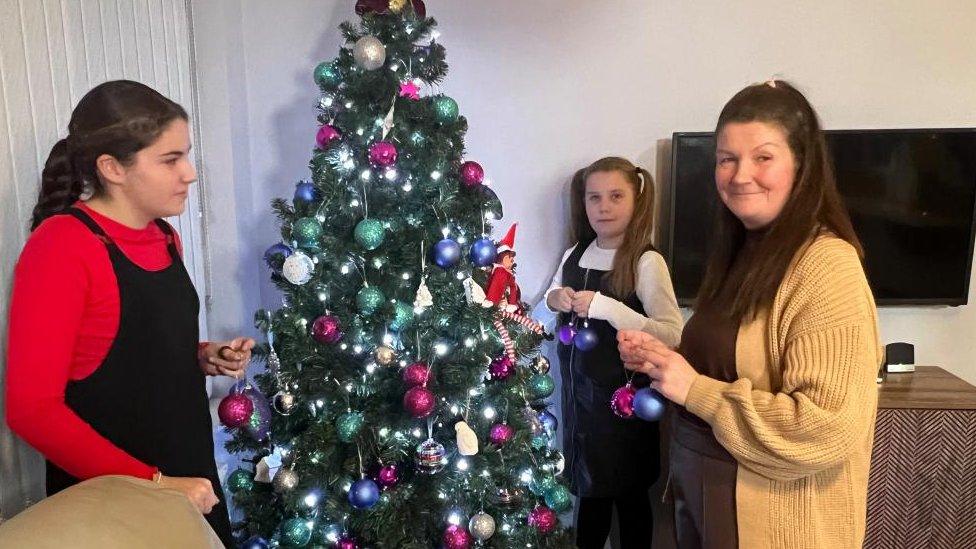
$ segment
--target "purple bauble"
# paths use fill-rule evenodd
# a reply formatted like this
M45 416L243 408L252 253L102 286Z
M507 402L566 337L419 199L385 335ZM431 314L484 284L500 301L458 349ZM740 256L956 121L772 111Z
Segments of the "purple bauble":
M558 518L555 511L545 506L538 506L531 511L528 517L528 524L536 529L540 533L545 534L554 530L558 522Z
M638 390L634 396L632 404L636 416L646 421L659 421L663 415L666 409L666 401L656 390L647 387Z
M396 148L391 142L379 141L370 146L369 153L369 159L372 164L379 167L387 167L396 163L398 153Z
M312 329L312 335L315 340L321 343L333 344L338 342L342 337L342 333L339 320L335 315L324 315L319 317L313 322Z
M492 426L489 433L489 441L497 446L501 446L509 442L513 437L515 432L513 428L507 424L503 423L499 423Z
M403 371L402 376L403 381L408 387L421 386L426 385L429 379L429 367L427 363L420 361L408 365Z
M364 478L354 482L350 488L348 495L348 501L355 509L368 509L374 506L378 502L380 495L379 487L372 479Z
M575 346L579 351L587 352L596 347L599 342L599 337L594 329L587 326L584 326L578 330L573 340Z
M338 140L341 136L340 132L337 129L330 125L322 125L316 135L316 144L319 149L324 150L328 148L334 141Z
M561 344L568 345L572 344L577 332L576 328L570 324L566 324L561 326L558 330L558 337Z
M499 380L503 380L514 374L515 366L512 360L506 354L493 360L489 367L489 373L492 379Z
M436 405L436 398L432 392L422 386L418 386L410 389L405 393L403 400L403 404L406 411L414 418L423 418L429 416L433 411Z
M349 537L344 536L338 540L336 547L339 549L358 549L358 544L354 539Z
M473 542L473 538L466 528L462 526L453 524L448 526L443 535L443 544L446 549L469 549Z
M610 405L614 413L621 418L629 418L633 416L634 412L633 402L636 391L630 383L619 388L613 393Z
M461 248L458 242L450 238L444 238L435 244L432 251L434 262L440 267L446 269L453 267L458 263L461 257Z
M545 431L551 435L555 433L558 427L558 421L555 415L545 409L538 412L537 416Z
M267 249L264 254L264 260L268 267L280 274L281 272L281 266L283 262L288 256L292 255L293 251L290 247L282 243L276 243Z
M221 400L218 409L218 415L222 424L231 428L239 428L247 425L254 410L254 406L250 399L242 394L229 394Z
M243 380L232 386L231 393L236 394L241 394L248 398L252 403L253 407L253 411L248 423L245 427L247 433L257 442L263 442L267 440L270 435L271 408L267 398L256 386L251 384L245 380Z
M466 188L473 189L481 185L484 179L484 171L481 165L473 161L467 161L462 163L459 170L460 179L462 183Z
M384 489L388 489L393 487L399 482L399 471L396 464L391 464L381 467L377 473L376 478L377 483Z

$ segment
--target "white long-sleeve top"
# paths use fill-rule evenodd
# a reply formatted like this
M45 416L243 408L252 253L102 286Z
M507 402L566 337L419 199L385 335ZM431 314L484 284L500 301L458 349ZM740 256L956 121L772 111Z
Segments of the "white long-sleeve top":
M595 293L588 312L588 317L607 321L617 330L631 329L644 331L654 336L670 347L675 347L679 344L683 325L682 317L679 311L668 268L662 256L657 251L649 250L639 258L636 274L635 291L645 311L643 315L632 309L622 302L599 292ZM598 247L595 240L586 248L579 261L579 268L606 271L612 270L616 249L605 249ZM549 308L548 297L551 292L562 287L562 268L576 246L565 252L556 270L549 288L543 295L542 306L553 315L559 313Z

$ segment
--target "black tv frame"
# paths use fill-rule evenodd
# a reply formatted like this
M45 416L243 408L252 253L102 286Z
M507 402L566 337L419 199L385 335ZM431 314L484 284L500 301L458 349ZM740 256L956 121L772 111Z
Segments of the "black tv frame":
M964 285L966 285L962 299L907 299L897 298L875 299L878 306L962 306L968 304L973 263L974 247L976 240L976 203L973 203L969 247ZM715 136L713 131L699 131L697 132L673 132L671 141L670 176L670 212L667 259L670 264L673 260L675 228L676 224L675 203L677 194L676 177L676 158L678 149L675 144L679 138L690 137L706 137ZM976 133L976 128L896 128L878 129L870 128L868 129L850 129L824 130L825 134L873 133L878 134L919 133ZM678 297L678 304L683 307L693 306L694 298ZM707 223L714 223L710 218Z

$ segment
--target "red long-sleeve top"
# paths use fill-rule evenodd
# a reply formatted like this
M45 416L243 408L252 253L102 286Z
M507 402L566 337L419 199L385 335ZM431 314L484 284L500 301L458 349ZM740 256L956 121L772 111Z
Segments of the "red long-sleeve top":
M6 419L11 429L63 470L82 480L106 474L121 474L150 479L158 469L135 458L99 434L64 403L65 389L69 380L83 379L93 373L104 360L118 331L120 311L119 289L106 247L88 228L72 216L58 215L47 219L32 233L21 254L15 269L10 311L6 392ZM110 236L127 258L145 270L154 271L165 269L171 263L165 234L154 222L141 229L130 228L96 212L79 202L75 205L83 210ZM177 248L182 252L180 240L176 235ZM147 374L133 370L132 376Z

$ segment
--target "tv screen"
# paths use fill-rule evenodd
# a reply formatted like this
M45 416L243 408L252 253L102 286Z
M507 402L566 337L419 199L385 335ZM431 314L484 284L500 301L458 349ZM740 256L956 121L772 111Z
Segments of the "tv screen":
M837 130L825 132L835 169L838 187L865 251L865 269L877 302L882 305L914 304L959 305L967 304L973 246L976 193L976 129L901 129L897 130ZM681 304L691 304L699 288L709 248L715 210L719 201L714 184L715 141L712 133L695 132L673 134L671 175L672 193L670 260L675 290Z

